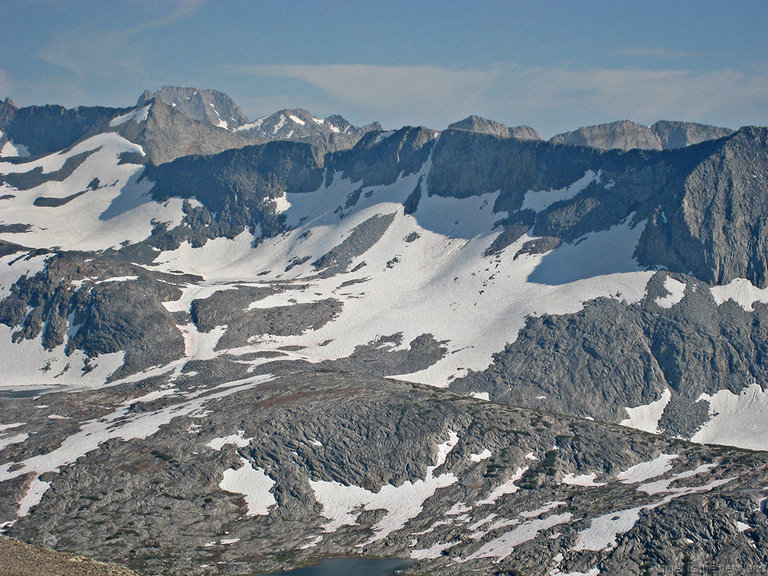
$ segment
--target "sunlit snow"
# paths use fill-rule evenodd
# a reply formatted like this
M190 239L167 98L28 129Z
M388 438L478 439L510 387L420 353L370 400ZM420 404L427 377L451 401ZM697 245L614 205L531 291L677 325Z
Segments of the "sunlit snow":
M269 515L269 508L277 504L271 490L275 483L265 472L262 468L254 469L248 460L241 458L241 467L237 469L228 469L224 471L222 480L219 487L226 491L243 495L246 502L248 516Z

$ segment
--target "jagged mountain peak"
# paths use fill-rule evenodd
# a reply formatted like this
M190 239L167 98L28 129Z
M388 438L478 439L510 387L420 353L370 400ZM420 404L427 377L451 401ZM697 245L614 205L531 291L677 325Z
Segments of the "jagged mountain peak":
M155 98L189 117L224 129L233 130L248 122L248 119L239 107L230 96L217 90L209 89L200 89L192 87L164 86L158 91L145 90L137 101L137 106L143 106Z
M377 122L360 127L355 126L343 117L336 114L325 117L319 117L302 108L286 108L243 125L237 128L236 132L258 142L263 142L275 140L292 140L310 143L323 151L333 151L352 148L366 134L372 131L381 130L381 125Z
M522 140L542 140L536 130L529 126L523 125L510 127L496 121L473 114L464 119L453 123L447 127L450 129L466 130L476 132L492 134L497 136L506 138L513 137Z
M362 134L369 131L382 128L377 122L363 127L356 127L340 115L336 114L324 118L316 116L304 108L285 108L239 127L237 131L268 138L297 139L315 134Z

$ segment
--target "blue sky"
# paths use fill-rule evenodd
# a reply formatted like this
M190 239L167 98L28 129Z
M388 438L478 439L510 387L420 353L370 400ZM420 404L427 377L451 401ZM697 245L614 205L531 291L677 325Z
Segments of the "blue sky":
M320 1L160 0L104 1L0 0L0 96L10 95L19 106L44 103L131 106L145 88L156 89L165 84L219 89L231 95L251 119L288 107L304 107L319 115L339 113L358 125L379 119L387 128L420 124L440 129L473 112L511 125L529 124L546 136L585 125L627 118L647 124L660 119L679 119L736 127L746 124L768 125L768 1L577 2L573 1L433 1Z

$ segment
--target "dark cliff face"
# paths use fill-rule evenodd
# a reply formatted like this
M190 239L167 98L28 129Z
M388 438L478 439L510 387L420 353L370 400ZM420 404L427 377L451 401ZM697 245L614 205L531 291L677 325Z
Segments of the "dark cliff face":
M436 132L422 127L406 127L392 133L371 132L365 135L352 150L342 151L329 156L326 163L328 169L327 176L331 177L334 171L338 171L354 182L360 182L364 186L387 184L395 182L400 174L406 175L418 172L427 160L434 145Z
M213 156L187 156L159 166L148 166L142 176L155 183L151 193L156 200L165 200L172 197L194 198L201 202L208 212L216 214L216 220L228 223L229 228L224 235L231 236L245 229L260 225L264 236L271 236L279 231L280 225L273 200L287 192L307 192L317 189L322 184L323 170L323 159L315 149L306 144L283 141L229 150Z
M631 216L636 223L648 221L635 255L644 266L662 266L713 283L725 283L742 276L763 288L768 278L768 238L763 222L768 214L763 198L768 176L766 129L746 128L729 137L669 151L600 151L592 148L504 138L465 130L447 130L439 135L425 128L405 128L393 133L369 133L353 149L322 156L320 151L305 144L282 142L231 150L213 156L181 158L167 167L150 167L144 176L157 182L152 195L157 199L197 197L212 212L226 211L250 227L253 217L239 213L239 207L248 205L251 212L260 201L281 195L285 190L310 193L321 185L323 171L327 179L338 173L364 186L393 183L399 176L417 173L430 158L431 166L426 181L429 195L460 198L501 191L494 210L510 213L506 223L523 231L532 228L534 234L572 242L585 234L607 229ZM538 212L520 211L526 191L564 188L582 177L590 169L596 178L575 196L553 204Z
M118 115L127 111L127 109L100 107L80 107L69 109L56 105L32 106L11 110L11 106L6 104L6 124L3 130L11 140L26 147L31 155L40 155L59 151L68 147L85 137L106 130L111 119Z
M582 148L570 149L553 146L547 143L501 138L486 134L461 130L448 130L442 133L435 147L432 166L428 180L430 194L460 198L501 190L501 197L496 210L514 210L520 207L525 191L563 187L577 180L594 165L599 155L598 151Z

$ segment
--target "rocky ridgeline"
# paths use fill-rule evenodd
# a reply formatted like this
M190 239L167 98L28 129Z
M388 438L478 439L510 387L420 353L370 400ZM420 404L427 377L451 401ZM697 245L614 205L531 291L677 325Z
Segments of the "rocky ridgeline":
M625 123L581 131L582 145L540 140L534 130L471 117L441 132L415 126L387 132L290 108L249 124L229 98L214 91L168 88L144 95L135 109L0 106L1 142L27 147L33 158L3 159L0 181L2 284L0 324L18 361L58 353L56 371L88 375L108 356L122 360L88 391L4 391L0 436L0 519L9 533L29 542L125 564L142 574L242 574L297 566L318 557L356 554L417 558L413 573L645 574L654 569L692 573L706 566L765 566L767 460L764 452L686 443L716 417L708 400L722 393L760 413L766 375L765 288L768 284L768 245L765 238L768 129L747 127L730 134L695 124L660 122L646 131ZM580 289L598 276L642 275L641 295L627 302L619 290L581 299L565 313L527 313L485 366L437 382L450 392L381 378L414 378L463 351L438 331L414 330L406 316L423 312L412 302L422 284L453 292L435 317L476 301L462 322L485 322L471 350L518 320L480 298L504 264L515 274L495 280L508 286ZM91 204L111 193L113 201L89 220L94 227L149 207L165 215L119 221L147 230L143 237L87 251L36 240L50 227L68 234ZM572 269L563 254L615 228L632 233L633 259L597 269ZM400 273L430 241L438 248L420 267L442 266L448 252L460 256L433 276ZM354 309L350 331L370 323L372 336L352 341L344 328L320 332ZM384 310L365 310L381 285L397 291ZM85 144L61 162L39 155ZM761 418L743 422L746 432L763 439ZM404 326L391 329L387 319L399 315ZM509 263L538 261L530 271ZM49 378L46 363L31 378ZM650 434L614 425L626 421ZM517 297L511 288L494 301Z

